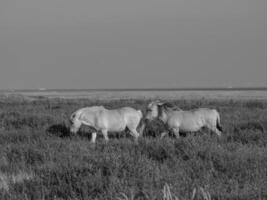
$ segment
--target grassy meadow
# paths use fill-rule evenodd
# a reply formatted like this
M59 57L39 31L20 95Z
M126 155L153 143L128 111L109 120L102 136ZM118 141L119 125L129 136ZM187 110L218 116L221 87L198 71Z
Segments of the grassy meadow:
M170 136L161 140L157 137L163 129L161 122L155 121L147 126L144 133L144 137L140 139L138 144L134 143L132 137L126 133L110 133L110 141L106 144L102 136L98 135L95 145L90 143L90 128L84 126L77 136L72 136L68 130L68 119L71 113L81 107L96 105L103 105L109 108L117 108L123 106L130 106L144 110L150 99L97 100L83 99L37 98L33 100L7 97L0 99L0 199L5 200L88 200L187 200L192 199L239 200L267 199L267 100L217 99L213 100L203 98L194 100L182 99L174 99L170 101L184 109L203 107L216 108L220 112L224 133L220 140L216 135L205 129L196 133L188 133L177 140Z

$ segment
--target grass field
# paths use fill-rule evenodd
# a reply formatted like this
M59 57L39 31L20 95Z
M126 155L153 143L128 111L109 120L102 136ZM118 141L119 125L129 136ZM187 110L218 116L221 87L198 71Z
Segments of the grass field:
M83 127L78 136L71 136L68 131L68 119L71 113L81 107L93 105L103 105L109 108L117 108L125 105L144 110L150 99L124 99L120 100L90 99L83 99L37 98L29 100L24 98L2 97L0 101L0 113L1 117L0 128L0 199L16 200L23 199L41 200L46 199L67 199L78 200L83 199L98 200L142 200L168 200L172 199L189 200L195 193L195 199L213 199L219 200L256 199L267 199L267 100L231 99L214 99L200 98L195 100L183 99L170 99L174 103L184 109L203 107L217 108L221 115L221 120L225 131L221 139L205 129L198 133L185 135L179 139L168 137L162 140L157 137L163 129L162 123L156 121L150 124L145 131L145 137L140 139L138 144L134 143L132 138L125 133L112 133L108 144L99 136L95 145L90 143L89 128Z

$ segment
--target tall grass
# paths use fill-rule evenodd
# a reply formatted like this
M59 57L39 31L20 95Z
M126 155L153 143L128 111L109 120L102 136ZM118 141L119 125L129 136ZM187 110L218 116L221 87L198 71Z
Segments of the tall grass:
M92 101L88 99L77 99L73 100L40 98L36 100L14 99L0 100L0 120L0 199L31 199L35 200L42 199L90 199L94 200L135 199L163 200L214 199L267 199L267 136L266 132L267 124L267 101L219 100L176 100L172 102L184 109L189 109L199 107L210 107L218 109L220 113L225 132L221 139L205 129L195 134L189 133L179 139L170 137L160 140L158 136L164 128L160 122L155 121L148 126L145 131L145 137L140 139L138 144L134 143L131 137L118 137L127 133L114 133L107 145L102 138L98 137L96 144L90 144L90 129L84 126L77 137L70 135L68 129L68 118L73 111L81 107L95 105L103 105L109 108L115 108L127 105L144 110L149 100L130 100Z

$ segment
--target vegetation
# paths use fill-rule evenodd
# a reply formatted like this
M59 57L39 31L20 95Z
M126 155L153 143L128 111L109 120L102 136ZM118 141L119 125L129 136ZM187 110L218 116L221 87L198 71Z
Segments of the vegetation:
M88 99L53 99L39 98L35 100L8 98L0 98L0 199L7 200L27 199L38 200L50 199L59 200L64 199L117 200L160 200L215 199L219 200L254 199L267 199L267 101L247 100L210 100L206 99L194 100L176 100L172 102L184 109L189 109L199 107L209 107L218 109L221 114L221 120L224 127L224 134L221 139L205 129L197 133L188 133L178 140L171 136L161 140L157 137L164 128L161 123L156 121L147 126L144 137L140 139L138 144L134 143L132 137L125 133L112 133L110 141L106 144L102 137L98 137L95 145L90 143L89 127L83 127L77 136L71 135L68 130L68 119L71 113L81 107L95 105L103 105L109 108L115 108L127 105L144 110L148 100L133 100L92 101Z

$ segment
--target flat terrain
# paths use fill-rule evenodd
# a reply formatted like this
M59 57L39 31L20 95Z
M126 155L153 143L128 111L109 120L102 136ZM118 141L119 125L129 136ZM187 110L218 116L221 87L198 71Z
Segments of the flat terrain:
M198 99L194 91L176 92L101 92L81 94L47 94L43 91L39 93L23 93L23 95L16 93L2 94L0 101L0 199L7 200L27 199L38 200L50 199L57 200L78 200L83 199L102 200L170 200L176 197L180 200L186 200L191 198L195 191L195 199L205 199L205 195L218 200L257 199L267 199L267 100L264 91L257 91L226 93L213 91L197 92ZM182 134L181 139L176 139L170 136L160 140L159 135L165 128L159 121L154 121L146 127L144 135L136 145L132 138L127 132L117 133L109 133L110 141L106 144L100 134L95 145L90 143L90 128L84 126L76 137L69 133L69 117L72 112L81 107L95 105L103 105L109 108L117 108L123 106L131 106L145 111L147 103L153 98L163 98L175 104L183 109L191 109L199 107L215 108L220 112L224 133L220 139L205 128L199 132Z
M267 90L201 90L176 90L170 91L166 90L162 91L148 91L150 90L145 91L139 90L141 91L101 91L79 90L68 90L70 91L58 90L36 90L34 91L27 91L5 92L1 92L2 96L17 95L21 95L34 98L38 97L61 98L86 98L103 100L112 99L127 99L131 98L138 99L149 99L153 98L153 99L157 98L164 99L177 99L181 98L188 99L204 98L215 99L267 99Z

